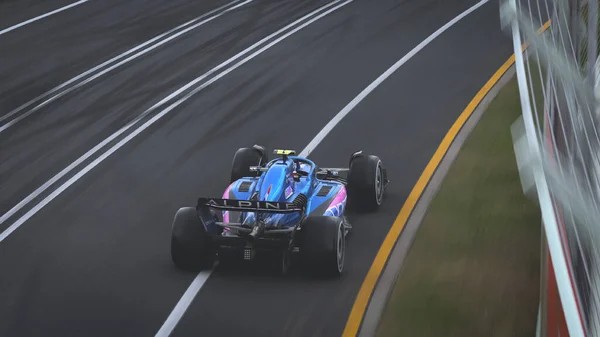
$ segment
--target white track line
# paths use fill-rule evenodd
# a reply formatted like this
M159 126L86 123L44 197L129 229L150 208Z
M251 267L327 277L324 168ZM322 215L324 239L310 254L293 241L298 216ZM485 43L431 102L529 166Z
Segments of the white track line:
M59 187L16 221L0 234L0 242L7 238L10 234L57 196L105 159L140 133L200 90L213 83L227 74L289 36L317 20L355 0L348 0L322 13L299 26L253 53L222 72L193 91L161 111L136 129L131 133L89 164ZM136 124L142 119L147 116L158 106L164 104L167 100L163 100L147 110L132 121L104 140L75 161L29 195L0 218L1 225L24 206L38 196L64 176ZM196 83L200 78L204 78L246 54L262 43L310 17L342 1L336 0L323 6L275 32L248 48L191 82ZM173 98L176 94L172 94L167 97ZM183 87L189 88L189 84ZM180 89L176 93L184 91Z
M208 270L206 271L200 271L176 305L160 329L156 334L155 337L169 337L183 316L202 287L206 283L213 270Z
M447 23L432 34L419 44L407 54L395 63L368 86L335 116L315 137L300 154L300 156L308 156L322 141L337 124L356 106L379 85L415 55L436 38L452 26L475 10L487 3L490 0L482 0Z
M342 0L336 0L300 18L277 31L271 34L219 65L209 71L168 96L167 97L151 107L135 119L117 131L73 162L37 189L0 217L0 224L3 223L27 204L37 197L56 182L108 144L132 127L143 118L157 108L163 105L190 87L238 59L257 47L275 36L319 12L332 6ZM22 218L12 225L4 232L0 234L0 243L13 231L29 218L29 215L26 219ZM175 106L170 106L163 112L168 113ZM244 63L250 59L246 58L243 62ZM261 52L267 49L262 48ZM239 62L235 67L240 66ZM271 43L267 48L273 45ZM177 103L178 106L182 101Z
M298 155L307 157L317 147L336 125L368 95L399 68L440 35L469 14L490 1L488 0L482 0L447 23L423 41L388 69L361 92L349 103L340 111L334 117L311 141ZM199 272L191 284L178 302L173 310L158 332L154 337L168 337L172 332L212 273L212 269Z
M90 0L81 0L79 1L71 4L60 8L50 12L44 14L28 20L12 26L0 31L0 35L2 35L16 29L24 26L28 24L39 20L68 9L79 5L89 1Z
M254 0L248 0L236 5L235 4L242 0L235 0L174 28L151 39L96 66L22 105L8 113L0 117L0 122L14 115L36 103L41 102L23 114L7 122L0 127L0 133L7 129L51 102L100 77L120 66L133 60L182 35L211 21L225 14L253 1ZM121 61L72 86L65 88L66 87L98 70L158 40L161 41L149 47L148 47ZM161 39L170 34L187 26L190 26L162 40ZM224 9L225 10L217 14L213 14ZM57 93L56 92L64 88L65 89ZM233 6L229 8L226 7Z

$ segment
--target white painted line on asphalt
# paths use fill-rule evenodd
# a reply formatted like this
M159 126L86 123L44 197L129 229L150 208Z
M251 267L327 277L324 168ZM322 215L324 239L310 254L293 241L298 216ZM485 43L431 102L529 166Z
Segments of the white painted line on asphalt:
M349 103L329 122L325 126L314 138L299 155L302 156L308 156L323 140L339 122L369 94L398 69L441 34L465 17L489 1L490 0L482 0L447 23L432 34L394 64L370 84Z
M463 18L489 1L490 0L482 0L444 25L418 45L388 69L361 92L332 119L311 141L298 155L307 157L323 140L336 125L355 107L368 95L386 79L432 41ZM191 304L193 300L207 281L213 270L206 270L199 273L183 295L155 337L168 337L172 332Z
M19 28L24 26L28 24L39 20L68 9L79 5L89 1L90 0L81 0L79 1L65 6L44 14L28 20L12 26L2 30L0 30L0 35L2 35L11 31Z
M32 114L44 106L117 68L124 64L142 56L164 44L225 14L253 1L254 0L247 0L241 3L235 4L242 0L235 0L227 4L217 8L155 37L104 62L67 81L45 93L33 99L4 115L0 117L0 122L11 117L34 104L40 102L37 105L15 118L0 126L0 133ZM101 71L89 77L84 80L69 87L66 87L102 68L106 67ZM143 49L133 55L109 67L106 66L135 52L140 49ZM166 38L165 37L181 29L182 30ZM144 49L143 48L155 42L159 42ZM214 14L222 10L222 13ZM182 29L187 26L191 26L184 29ZM64 89L57 93L60 89Z
M195 79L157 103L148 109L143 113L107 138L70 164L38 188L0 217L0 225L6 221L30 202L74 169L101 149L121 135L154 110L166 103L195 84L228 65L251 51L258 46L284 31L327 8L332 6L342 0L336 0L302 17L262 39L226 61L217 66L201 76ZM6 231L0 234L0 243L13 231L21 225L12 224ZM167 112L172 109L169 107ZM20 218L17 222L22 221Z
M160 329L156 334L155 337L168 337L173 331L195 297L207 280L211 274L211 270L206 271L201 271L195 278L184 294Z
M37 212L106 158L154 123L200 90L213 83L227 74L294 33L326 15L353 1L349 0L311 19L253 53L211 79L195 90L169 106L150 119L89 164L68 180L7 228L4 232L0 233L0 243L6 238ZM87 152L25 198L0 218L0 224L3 223L27 204L38 196L64 176L140 121L151 113L160 104L157 104L150 108ZM189 83L195 83L220 69L243 56L263 43L312 16L340 2L342 0L335 0L319 8L273 33L234 56L225 62ZM183 92L182 88L176 92ZM183 87L189 88L189 84ZM176 96L172 93L171 98ZM161 102L166 103L165 99Z

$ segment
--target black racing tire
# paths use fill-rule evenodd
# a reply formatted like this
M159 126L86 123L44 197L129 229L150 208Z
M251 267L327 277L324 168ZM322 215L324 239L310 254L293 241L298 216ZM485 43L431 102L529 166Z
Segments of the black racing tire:
M191 207L183 207L178 210L174 218L172 227L171 248L171 254L172 260L177 267L184 270L195 271L211 268L214 262L215 252L211 242L210 237L200 219L195 208Z
M233 182L241 178L246 177L255 177L261 174L258 172L254 172L250 171L249 166L263 166L268 162L268 158L266 153L262 152L256 148L241 148L236 151L233 160L230 181Z
M341 218L329 216L309 216L303 219L300 236L300 257L304 265L309 268L318 275L324 277L339 277L342 273L344 268L346 245L346 240L343 221Z
M386 180L385 170L379 157L371 155L361 155L351 159L347 185L348 200L349 208L360 211L376 211L382 203Z

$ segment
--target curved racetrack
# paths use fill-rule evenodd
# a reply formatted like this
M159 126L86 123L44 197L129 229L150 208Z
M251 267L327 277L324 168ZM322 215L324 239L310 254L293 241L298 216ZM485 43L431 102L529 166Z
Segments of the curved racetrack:
M197 275L175 270L169 255L171 221L179 206L194 206L197 195L220 195L227 184L232 157L236 149L257 143L267 147L303 149L325 124L376 78L428 36L478 1L472 0L363 0L328 2L324 0L255 0L230 4L225 0L190 1L182 0L93 0L0 35L0 222L0 336L153 336L158 332ZM452 123L487 79L512 54L510 39L501 32L497 1L490 1L436 38L367 96L340 122L309 156L322 166L345 167L351 153L360 149L379 156L387 166L391 181L384 205L375 215L349 215L354 228L349 238L346 270L341 280L318 281L297 272L282 278L267 272L215 270L201 287L171 336L337 336L342 333L357 293L381 243L419 175ZM0 30L70 3L64 0L39 2L30 0L0 2ZM282 32L277 30L324 6L329 6ZM135 47L192 19L194 21L132 51ZM125 52L123 56L91 72L85 71ZM269 35L270 39L248 52L243 51ZM82 77L58 87L81 73Z

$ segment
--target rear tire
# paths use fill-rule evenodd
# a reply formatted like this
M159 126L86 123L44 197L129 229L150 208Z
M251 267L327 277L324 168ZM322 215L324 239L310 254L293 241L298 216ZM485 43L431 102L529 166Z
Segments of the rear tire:
M198 216L196 209L192 207L185 207L179 209L175 215L172 228L171 247L171 254L172 260L178 268L191 271L197 271L212 267L214 260L214 250L211 244L210 238L203 224Z
M382 203L386 180L384 169L381 160L376 156L362 154L352 159L350 166L347 187L349 206L356 210L363 211L375 211Z
M339 277L342 273L344 269L346 241L343 222L341 218L329 216L310 216L305 218L302 224L301 235L300 257L305 264L320 276L329 277Z
M258 149L258 148L253 147L251 148L242 148L238 149L234 156L232 165L231 176L230 178L232 182L244 177L255 177L260 175L260 172L254 172L250 171L249 166L263 166L268 162L268 158L265 152Z

